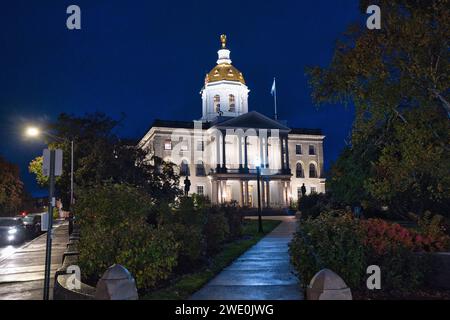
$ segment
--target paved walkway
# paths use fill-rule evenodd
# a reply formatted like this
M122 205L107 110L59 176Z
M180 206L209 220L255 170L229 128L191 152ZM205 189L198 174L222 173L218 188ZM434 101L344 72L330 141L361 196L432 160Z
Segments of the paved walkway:
M288 251L288 244L291 240L296 227L295 217L264 217L283 221L280 225L241 256L236 261L226 268L190 298L193 300L298 300L303 299L297 278L293 273L293 269L290 263Z
M41 300L43 296L43 290L45 263L46 234L43 234L20 248L10 255L0 260L0 300ZM68 240L68 225L64 224L59 226L55 227L52 245L51 279L50 284L53 289L53 277L57 268L61 266L62 255L65 251Z

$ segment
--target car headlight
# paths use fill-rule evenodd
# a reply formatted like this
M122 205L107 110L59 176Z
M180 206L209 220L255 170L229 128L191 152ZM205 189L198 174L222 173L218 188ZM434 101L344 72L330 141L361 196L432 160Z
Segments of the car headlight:
M13 235L17 233L17 229L13 228L15 229L10 229L8 232L9 235Z

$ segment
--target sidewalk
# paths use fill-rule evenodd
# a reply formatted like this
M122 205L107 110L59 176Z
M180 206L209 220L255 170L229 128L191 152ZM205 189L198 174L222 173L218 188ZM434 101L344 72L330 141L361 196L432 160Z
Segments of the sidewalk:
M226 268L189 299L194 300L299 300L303 299L297 278L293 273L293 269L290 263L288 251L288 245L291 240L296 228L296 224L295 217L272 217L272 219L279 219L283 221L279 226L241 256L232 264Z
M46 235L45 233L17 250L11 255L0 261L0 300L41 300L43 296L45 261ZM53 277L56 271L60 266L62 257L68 241L68 224L65 223L54 228L54 236L52 244L51 279L50 283L53 288Z

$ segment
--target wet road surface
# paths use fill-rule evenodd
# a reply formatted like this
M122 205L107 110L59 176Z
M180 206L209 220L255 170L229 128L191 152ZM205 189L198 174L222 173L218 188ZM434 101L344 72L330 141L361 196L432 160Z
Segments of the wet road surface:
M9 246L0 248L0 300L38 300L42 299L43 294L45 254L46 238L48 234L44 234L21 246ZM53 276L57 268L61 266L62 255L65 251L68 240L68 227L67 223L54 227L54 235L52 249L51 275ZM51 286L53 286L53 279L50 280Z

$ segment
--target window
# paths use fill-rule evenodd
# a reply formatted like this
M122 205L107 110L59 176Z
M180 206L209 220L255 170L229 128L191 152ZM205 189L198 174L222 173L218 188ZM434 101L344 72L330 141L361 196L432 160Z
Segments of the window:
M172 150L172 144L171 139L166 139L164 145L164 150Z
M296 147L296 155L301 155L302 153L302 148L300 144L297 144Z
M311 194L317 193L316 188L317 187L311 187Z
M206 176L206 172L205 167L203 161L200 160L196 165L196 176Z
M229 112L235 112L236 110L235 100L235 96L232 94L230 94L229 97Z
M309 177L312 178L317 178L317 173L315 164L311 163L309 166Z
M204 141L200 140L198 141L197 142L197 151L204 151Z
M316 153L315 154L315 149L314 145L309 145L309 155L315 155Z
M197 194L201 196L205 195L204 194L204 186L202 185L197 185Z
M301 163L297 163L296 166L296 177L299 178L304 178L304 174L302 165Z
M189 164L188 164L187 160L183 160L180 166L180 176L190 176Z
M219 95L215 95L214 98L214 106L215 112L219 112L221 111L220 106L220 97Z

